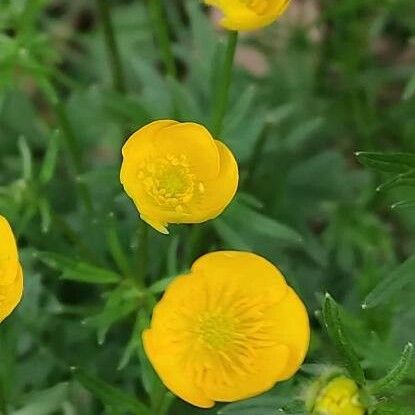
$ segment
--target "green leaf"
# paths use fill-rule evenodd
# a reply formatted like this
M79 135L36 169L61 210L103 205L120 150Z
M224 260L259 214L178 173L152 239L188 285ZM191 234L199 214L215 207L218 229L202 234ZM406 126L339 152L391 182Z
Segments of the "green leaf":
M396 388L397 388L407 375L411 366L412 361L413 357L413 350L414 348L412 343L408 343L405 347L401 355L399 360L396 364L384 377L380 379L376 382L370 387L370 391L375 395L381 398L383 395L393 393Z
M251 250L252 248L249 242L245 241L241 233L240 233L221 218L217 218L213 223L216 231L223 241L230 245L233 249L247 250Z
M358 358L350 341L345 334L343 325L340 318L338 305L332 297L327 292L325 299L323 310L323 315L328 334L335 345L350 375L359 385L363 386L365 383L365 378L364 373Z
M387 301L395 294L401 290L405 285L412 281L415 273L415 254L409 258L397 268L387 277L378 284L368 295L362 305L362 309L371 308Z
M403 200L405 201L401 201L394 203L391 207L392 209L405 208L411 208L415 207L415 200Z
M56 129L52 134L50 138L48 146L42 163L41 168L39 175L39 180L42 185L47 184L52 178L54 174L56 167L59 150L60 144L60 132Z
M120 275L112 271L70 258L60 254L49 252L38 252L37 255L40 260L50 267L58 270L62 272L61 279L72 280L80 282L98 284L107 284L118 283L121 279Z
M415 94L415 73L410 79L406 86L403 94L403 98L404 100L408 100L414 96Z
M226 405L226 406L218 411L218 415L276 415L279 413L284 414L284 412L278 411L284 405L288 402L289 398L284 397L280 397L273 395L267 395L242 401Z
M97 378L88 374L83 369L74 368L73 370L74 378L86 388L89 392L103 403L103 404L126 413L130 413L138 415L151 415L149 408L135 398Z
M13 415L47 415L52 414L59 410L64 402L68 397L68 383L61 383L49 389L38 392L32 394L26 399L27 403L24 407L18 410L13 412Z
M107 332L114 323L123 319L138 309L142 300L142 294L133 284L130 280L128 280L118 286L112 291L106 294L107 300L103 309L100 313L90 316L84 320L84 324L97 328L98 343L103 345Z
M389 402L379 405L373 413L373 415L413 415L413 408L408 407L400 405L395 403Z
M152 294L159 294L163 292L164 292L167 287L172 281L176 279L176 276L171 276L173 277L167 277L157 281L151 285L148 289Z
M412 171L395 176L391 179L379 186L376 190L380 192L381 191L389 190L397 187L404 186L415 186L415 170L410 170Z
M18 145L20 152L22 160L22 167L23 177L26 181L30 181L33 177L32 172L32 157L30 149L26 139L22 136L18 138Z
M356 155L358 159L361 163L367 167L372 168L379 171L386 172L396 172L398 173L407 171L415 168L415 154L407 153L392 153L370 152L357 152Z

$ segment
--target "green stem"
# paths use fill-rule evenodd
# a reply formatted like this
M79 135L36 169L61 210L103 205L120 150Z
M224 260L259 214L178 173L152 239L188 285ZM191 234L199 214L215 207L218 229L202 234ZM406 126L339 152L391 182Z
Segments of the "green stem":
M45 78L41 86L42 86L43 91L49 102L49 103L55 114L56 120L60 128L67 147L77 176L80 176L84 171L84 167L81 150L78 141L66 112L66 108L60 99L56 90L52 82ZM93 210L92 199L87 186L77 179L80 195L87 212L92 213Z
M96 0L103 27L105 41L112 73L114 91L115 90L120 93L126 92L124 73L119 50L115 37L115 33L111 17L108 0Z
M162 0L149 0L149 8L150 14L157 38L161 51L163 62L167 73L171 78L177 79L177 68L175 62L174 56L172 50L167 21L166 17L165 12L162 5Z
M145 287L145 279L147 275L148 263L148 241L149 227L144 221L140 221L138 229L137 238L138 239L137 244L137 260L138 276L138 280L140 287Z
M212 123L212 132L216 138L222 133L223 122L228 104L230 85L231 85L233 64L238 38L238 32L234 31L230 31L228 36L227 47L225 56L223 69L220 75L220 77L216 86L213 104Z

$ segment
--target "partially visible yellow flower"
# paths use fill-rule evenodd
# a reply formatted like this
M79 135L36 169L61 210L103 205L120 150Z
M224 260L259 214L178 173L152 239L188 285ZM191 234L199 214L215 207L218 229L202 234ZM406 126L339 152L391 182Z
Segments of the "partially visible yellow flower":
M249 31L258 29L266 26L272 23L279 18L281 14L285 11L291 0L204 0L206 4L211 5L217 8L222 12L223 16L221 23L222 26L227 29L237 31Z
M0 322L4 320L13 310L19 302L21 298L23 289L23 275L21 266L19 261L16 243L13 233L8 222L4 217L0 215Z
M162 233L168 233L167 229L168 223L199 223L217 217L230 202L235 194L238 183L238 169L234 156L223 143L213 138L206 128L196 123L181 123L170 120L160 120L143 127L132 135L123 147L123 161L121 169L120 178L126 192L133 200L140 213L141 218Z
M295 292L286 283L285 279L275 266L260 256L248 252L220 251L201 256L193 265L190 273L177 277L167 289L162 299L155 307L150 328L143 333L143 340L146 353L162 381L172 392L193 405L204 408L212 407L215 402L231 402L255 396L273 387L275 383L292 377L302 363L309 346L309 321L305 307Z
M366 412L359 400L359 390L357 384L351 379L344 376L338 376L330 381L318 394L315 401L313 414L320 415L362 415Z

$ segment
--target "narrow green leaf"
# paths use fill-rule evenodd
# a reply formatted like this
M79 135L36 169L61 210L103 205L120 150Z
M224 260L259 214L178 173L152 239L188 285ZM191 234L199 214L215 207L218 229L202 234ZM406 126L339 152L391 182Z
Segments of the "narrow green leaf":
M142 298L142 294L133 284L129 279L123 283L119 285L112 291L106 294L106 302L103 310L99 313L86 318L83 324L97 328L97 339L99 344L103 344L108 331L114 323L118 322L137 310L141 304Z
M152 294L159 294L163 292L164 292L167 287L176 277L177 276L173 276L171 277L167 277L157 281L151 285L148 289Z
M41 167L39 175L39 179L40 183L44 185L48 183L52 178L54 174L57 163L58 156L60 144L60 132L56 129L52 134L50 138L49 143Z
M377 170L385 172L396 172L398 173L407 171L415 168L415 154L409 153L392 153L370 152L357 152L356 155L358 159L361 163L367 167Z
M399 360L396 364L384 377L380 379L376 382L370 387L370 391L376 396L380 397L386 394L393 393L396 388L397 388L407 375L411 366L412 361L413 357L413 350L414 348L412 343L408 343L405 347L401 355Z
M404 200L406 201L401 201L394 203L391 207L391 209L404 208L411 208L415 207L415 200Z
M412 171L395 176L391 179L379 186L376 190L380 192L381 191L390 190L397 187L404 186L414 186L415 188L415 170L410 170Z
M122 272L124 276L128 277L128 276L132 277L133 273L128 256L125 251L121 242L116 224L114 219L114 215L112 212L108 217L106 229L107 243L109 251L120 272Z
M58 270L62 272L61 277L63 279L71 280L88 283L99 284L107 284L116 283L121 280L121 276L115 272L73 259L60 254L49 252L38 252L37 255L40 260L50 267Z
M245 241L242 235L241 235L222 219L218 217L213 223L215 229L218 234L222 239L230 248L244 250L251 250L252 248L249 243Z
M74 378L86 388L87 390L104 404L126 413L130 413L138 415L151 415L149 408L135 398L97 378L88 374L83 369L74 368L73 370Z
M415 95L415 73L410 79L405 88L403 95L403 99L406 100L410 99L411 98Z
M22 173L23 177L26 181L30 181L32 178L32 157L30 149L26 140L22 135L18 140L18 145L22 160Z
M415 272L415 254L409 258L397 268L387 277L378 284L367 296L362 305L363 309L374 307L388 300L408 283L413 280Z
M68 383L61 383L46 390L30 394L26 400L27 404L22 408L13 412L13 415L47 415L55 413L61 408L61 406L68 397Z
M365 378L364 373L357 356L351 343L345 334L343 325L340 318L338 305L332 297L327 292L325 299L323 310L323 315L328 334L334 343L351 377L360 385L365 385Z

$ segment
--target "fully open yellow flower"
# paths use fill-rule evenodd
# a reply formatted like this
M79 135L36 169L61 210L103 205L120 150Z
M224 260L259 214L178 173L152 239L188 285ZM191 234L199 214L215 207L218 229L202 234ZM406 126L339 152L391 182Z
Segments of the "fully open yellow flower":
M258 29L266 26L274 22L286 9L290 2L290 0L205 0L206 4L211 5L217 8L222 12L223 16L220 24L226 29L238 31L249 31Z
M19 302L21 298L23 289L23 276L22 269L19 262L16 242L12 231L8 222L4 217L0 215L0 322L4 320L13 310Z
M313 414L318 415L362 415L366 412L359 400L359 390L357 384L351 379L344 376L338 376L330 381L319 393L316 398L314 408Z
M275 266L260 256L248 252L220 251L201 256L193 265L189 274L178 276L167 289L162 299L155 307L150 328L143 333L143 340L146 353L162 381L172 392L193 405L204 408L212 407L216 401L231 402L257 395L269 389L277 382L290 378L296 372L303 361L309 344L309 323L306 310L302 302Z
M168 233L167 228L168 223L199 223L217 217L230 202L235 194L238 183L238 169L234 156L224 144L212 138L211 134L201 125L194 123L181 123L170 120L160 120L143 127L132 135L123 147L123 161L121 169L120 178L126 192L134 201L142 219L162 233Z

